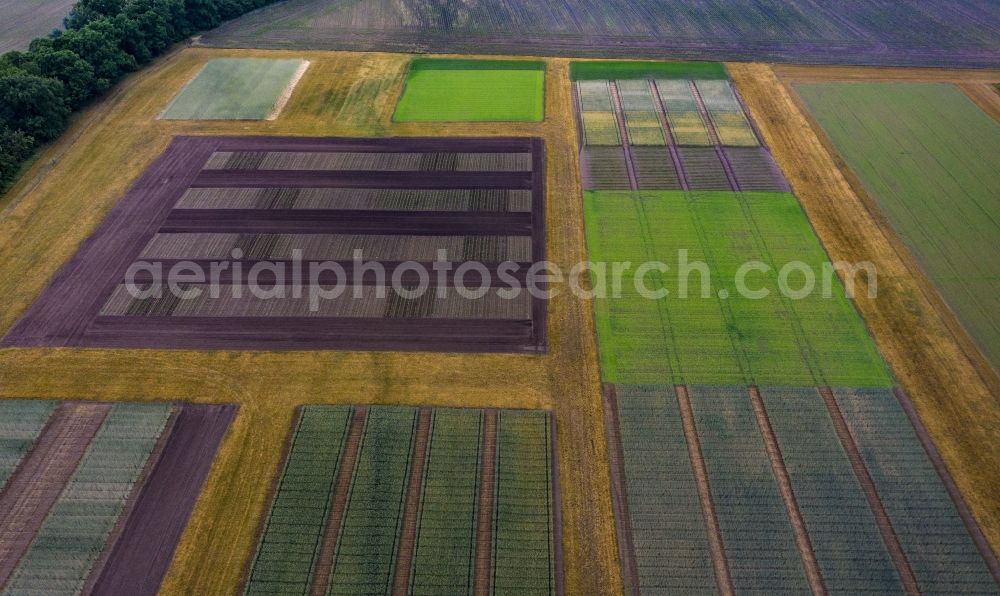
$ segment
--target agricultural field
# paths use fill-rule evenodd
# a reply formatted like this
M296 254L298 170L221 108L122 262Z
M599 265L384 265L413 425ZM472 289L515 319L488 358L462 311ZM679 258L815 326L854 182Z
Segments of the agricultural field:
M233 59L210 60L201 71L173 100L160 117L167 120L257 120L277 118L308 66L308 62L298 60Z
M542 3L532 1L447 3L431 6L417 0L332 4L325 0L300 0L275 5L239 18L201 37L200 43L216 47L421 52L549 55L811 63L975 67L994 67L1000 60L1000 35L995 26L1000 12L995 3L983 0L960 0L944 3L907 1L887 3L854 2L831 5L812 0L740 2L710 2L706 0L591 2L562 1Z
M538 139L399 140L220 137L178 137L103 222L88 246L65 267L65 271L3 341L8 345L57 345L111 347L435 350L460 351L539 351L545 348L545 303L523 291L514 299L501 299L497 267L504 262L521 263L520 278L544 255L544 170L542 142ZM416 288L422 280L406 263L440 261L456 263L448 279L433 279L434 287L416 295L404 295L386 287L395 279ZM470 297L455 289L456 273L466 261L491 267L488 295ZM163 287L178 262L202 264L200 281L186 285L185 298ZM227 263L217 279L227 290L213 293L208 271L221 262ZM324 290L340 280L352 287L338 294ZM269 269L266 294L260 291L261 268ZM313 265L337 262L340 270ZM134 288L161 287L139 295ZM173 182L167 185L148 182L165 178ZM384 277L370 268L383 265Z
M656 301L643 297L636 288L634 271L624 277L621 296L594 299L603 377L606 382L641 384L753 384L787 386L888 387L893 381L859 318L846 298L839 279L832 277L829 298L817 291L800 300L793 300L779 292L778 272L788 261L799 260L818 273L827 259L793 196L781 193L703 193L671 191L590 191L583 195L589 258L600 263L662 261L672 268L669 272L649 274L644 282L650 292L667 291L666 297ZM747 289L766 291L766 297L740 294L733 285L740 265L757 260L769 269L747 276ZM687 263L704 263L707 276L698 269L682 276L679 272L682 250ZM681 284L689 285L686 298Z
M283 468L244 586L245 594L386 593L438 594L443 593L562 593L561 560L557 507L558 485L552 463L554 441L551 415L537 411L348 406L305 406L299 411Z
M551 260L564 270L595 256L643 261L685 249L721 280L749 255L771 265L804 257L814 265L838 258L868 216L830 185L839 213L814 216L818 200L810 181L827 173L789 166L789 154L810 164L823 150L801 142L810 132L799 111L774 99L782 86L764 64L604 63L543 57L544 119L533 121L399 121L395 116L414 56L402 54L205 49L182 48L138 74L82 115L8 196L0 222L0 331L11 342L27 329L31 341L0 347L0 406L24 395L152 404L170 396L197 405L231 403L239 406L162 577L161 594L527 592L618 595L624 586L677 592L815 590L858 591L859 578L884 591L916 587L929 592L950 580L969 590L992 591L986 539L1000 545L994 486L1000 458L991 437L1000 417L975 377L955 385L968 361L948 352L914 372L903 343L928 336L904 308L887 321L879 304L860 298L864 324L835 281L831 300L722 299L715 284L705 300L650 301L586 299L563 289L539 312L532 303L514 304L516 319L486 319L517 338L509 349L454 351L482 326L443 327L427 304L382 303L361 289L370 310L321 312L266 340L268 321L300 312L291 300L242 310L221 302L134 301L119 292L124 270L137 261L231 260L283 262L296 246L316 258L351 259L344 249L360 244L385 265L435 255L426 238L449 238L449 249L478 260L508 256ZM159 115L211 60L236 59L308 61L310 66L276 120L167 120ZM18 426L0 459L0 478L16 466L46 414L36 409L12 416ZM583 189L580 150L609 152L616 189ZM589 112L604 113L604 144L586 144L578 116L585 92ZM95 344L103 319L133 325L128 337ZM675 139L674 113L685 115L697 141ZM435 345L418 343L413 321L448 338ZM375 325L408 331L380 345ZM753 274L749 285L774 288L774 275ZM849 214L861 223L830 230L828 222ZM131 568L149 555L130 542ZM245 271L223 274L224 284L240 283ZM329 341L337 324L354 335ZM867 559L845 556L846 543ZM370 2L348 10L381 10ZM62 303L84 315L64 316ZM130 592L118 583L103 593ZM653 282L674 290L669 276ZM677 86L664 97L659 82ZM946 535L944 554L932 547Z
M235 407L194 405L6 400L0 402L0 459L3 463L0 490L0 585L4 594L31 593L156 594L218 447L235 413Z
M990 593L997 588L989 566L996 563L947 474L938 465L932 444L916 431L893 390L853 390L622 384L604 386L608 436L626 593L735 591L800 592L849 592Z
M399 122L536 122L544 118L544 63L532 61L460 60L455 59L415 59L410 64L404 89L393 119Z
M62 28L63 20L68 16L75 0L0 0L0 54L16 50L25 50L33 39L46 36L54 30Z
M617 68L614 63L580 62L571 72L575 80L576 108L580 125L581 161L584 188L596 190L682 190L787 191L788 187L766 149L761 146L741 103L720 65L705 63L685 68L674 63L652 63L656 67L632 62ZM705 76L699 79L686 78L692 76Z
M798 83L793 86L833 144L920 265L995 369L1000 370L1000 258L996 251L1000 243L1000 206L995 199L1000 195L1000 123L986 115L955 86L947 83L886 83L861 81L848 83Z

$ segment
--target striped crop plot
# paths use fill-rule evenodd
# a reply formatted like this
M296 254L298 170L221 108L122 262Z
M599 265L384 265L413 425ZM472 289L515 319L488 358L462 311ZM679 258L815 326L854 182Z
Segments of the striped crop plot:
M606 382L645 384L750 384L804 386L889 387L892 381L864 326L834 276L828 298L818 291L794 301L779 292L777 273L787 262L801 261L820 273L827 258L793 195L779 193L591 192L585 193L584 202L589 259L600 263L661 261L673 267L668 273L653 272L644 279L649 291L668 290L667 296L656 299L641 296L635 285L634 269L624 275L621 297L596 298L595 306L602 374ZM747 288L767 290L767 296L740 295L732 286L741 265L749 260L767 264L768 272L755 273ZM705 272L678 273L681 254L687 263L703 263ZM691 285L685 298L680 283Z
M575 82L575 105L580 125L581 165L585 188L593 190L715 190L788 191L788 186L766 148L762 147L744 109L721 65L712 63L692 64L661 62L574 62L570 69Z
M849 83L796 83L793 87L858 180L862 191L869 196L913 256L994 369L1000 370L1000 208L997 198L1000 194L1000 125L951 83L921 83L853 82Z
M123 403L4 401L0 407L3 416L0 431L5 476L0 495L0 586L3 594L43 593L48 594L156 594L218 447L236 411L234 406L217 406Z
M415 59L410 66L404 89L393 118L396 122L541 122L544 117L544 89L545 67L544 62L528 61L513 61L442 59Z
M209 61L198 75L173 99L161 116L164 120L259 120L276 119L310 64L306 61L290 59L282 60L245 58L217 58Z
M245 594L317 594L562 593L558 489L553 458L553 422L550 414L538 411L390 407L304 406L298 413L284 465L276 484L269 512L263 521L258 547L248 566L244 586Z
M530 264L544 260L544 153L540 139L441 139L351 140L343 139L182 137L146 172L5 341L10 345L68 345L182 348L359 349L533 352L545 350L545 304L524 290ZM163 284L180 261L200 267L204 276L175 293ZM516 270L505 272L517 282L504 285L498 268L505 262L517 264ZM433 267L441 259L452 267L442 273ZM510 297L499 290L519 286L522 291ZM483 292L461 292L456 282ZM483 266L466 275L469 261ZM425 282L424 292L410 292Z
M614 505L626 593L786 593L994 593L1000 585L997 562L930 443L922 440L904 411L910 404L899 390L842 390L709 386L608 384L603 388Z

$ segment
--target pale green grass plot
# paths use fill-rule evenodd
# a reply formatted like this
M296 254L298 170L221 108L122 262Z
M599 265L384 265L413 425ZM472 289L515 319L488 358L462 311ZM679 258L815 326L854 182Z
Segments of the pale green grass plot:
M172 101L160 118L170 120L264 120L271 114L282 95L304 63L300 60L244 59L223 58L210 60L203 69Z

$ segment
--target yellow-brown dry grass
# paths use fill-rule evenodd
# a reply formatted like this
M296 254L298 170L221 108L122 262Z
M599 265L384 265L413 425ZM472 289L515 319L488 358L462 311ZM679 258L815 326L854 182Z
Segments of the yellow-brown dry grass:
M757 64L730 64L728 69L749 109L832 260L853 262L871 261L878 267L878 298L868 298L866 287L859 287L854 300L883 354L902 384L994 550L1000 551L1000 509L997 494L997 480L1000 476L1000 416L995 377L911 257L859 188L852 185L849 172L813 128L808 116L776 73L788 74L789 80L815 79L825 73L835 79L850 79L853 69L833 68L773 67ZM929 80L964 81L962 73L885 68L886 79L903 80L905 76L926 75ZM859 69L853 78L875 78L883 70ZM988 79L994 75L979 73L969 76L969 80Z
M296 406L306 403L420 404L440 406L545 408L555 411L559 450L567 592L577 594L604 594L620 592L591 305L565 292L549 303L550 354L542 356L355 353L38 349L0 349L0 397L81 398L108 400L177 400L238 403L241 408L214 464L162 587L165 594L226 594L235 591L255 543L255 535ZM407 56L384 54L187 49L174 53L124 82L118 91L80 117L64 139L49 149L10 195L0 225L0 334L12 325L145 168L179 134L257 134L323 136L424 135L431 136L542 136L547 146L547 246L549 259L566 266L584 259L584 245L576 141L567 60L548 60L545 122L532 124L394 124L389 119L402 85ZM273 122L183 122L155 120L166 104L210 58L225 56L299 57L313 62L282 115Z

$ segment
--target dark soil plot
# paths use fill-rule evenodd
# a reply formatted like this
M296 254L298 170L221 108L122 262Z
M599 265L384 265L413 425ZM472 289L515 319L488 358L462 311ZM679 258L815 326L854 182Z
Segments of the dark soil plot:
M327 593L562 593L557 481L553 458L553 424L551 415L541 411L440 409L396 407L304 406L300 411L268 515L262 525L259 546L248 567L244 593L322 594Z
M4 437L34 435L32 447L20 460L0 494L4 514L0 521L0 585L6 593L156 594L220 442L235 412L235 407L166 404L9 401L2 407L14 413L14 427L3 429Z
M923 431L899 390L842 390L743 386L605 385L604 394L614 504L626 593L691 592L793 592L993 593L1000 584L997 562Z
M545 305L527 293L525 271L544 257L544 151L540 139L352 139L181 137L151 166L4 340L6 345L266 349L355 349L532 352L545 350ZM198 295L180 298L165 285L159 296L137 297L128 291L126 273L136 261L163 268L165 276L177 262L194 260L202 266L207 278L184 285ZM421 295L401 295L389 286L398 269L404 292L416 287L421 277L401 265L409 260L423 264L432 286ZM354 278L356 251L367 264L384 266L385 278ZM227 273L218 277L225 293L212 294L208 276L213 264ZM431 266L443 250L453 270L440 278ZM342 278L345 286L340 296L316 298L313 289L327 292ZM344 278L324 270L315 284L310 269L338 266ZM489 278L476 271L460 273L465 263L485 266ZM458 292L459 280L472 290L485 286L485 295ZM515 274L501 279L499 265L512 262ZM498 291L514 283L522 290L511 297ZM262 278L246 273L256 266L268 269ZM260 295L274 286L286 290L277 295ZM136 282L153 282L149 271ZM302 260L295 278L294 260ZM280 280L273 268L284 267Z
M547 55L819 63L990 67L1000 62L997 3L986 0L868 2L855 0L833 4L807 0L761 0L753 2L693 0L628 0L613 2L562 0L541 3L530 0L503 2L464 2L430 7L419 0L380 0L332 5L326 0L301 0L281 3L250 14L206 34L201 42L212 46L290 49L337 49L416 52Z

